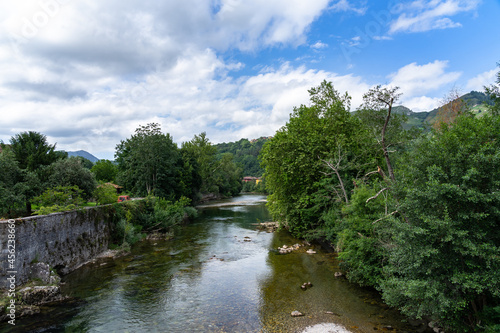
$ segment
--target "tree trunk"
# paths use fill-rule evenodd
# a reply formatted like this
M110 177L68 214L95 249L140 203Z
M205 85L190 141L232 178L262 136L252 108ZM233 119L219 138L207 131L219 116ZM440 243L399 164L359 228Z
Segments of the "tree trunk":
M389 156L389 155L385 140L385 135L388 124L390 119L394 98L393 97L388 105L388 113L382 130L382 134L381 143L384 155L384 156L387 166L390 179L394 182L395 180L394 172L392 166Z

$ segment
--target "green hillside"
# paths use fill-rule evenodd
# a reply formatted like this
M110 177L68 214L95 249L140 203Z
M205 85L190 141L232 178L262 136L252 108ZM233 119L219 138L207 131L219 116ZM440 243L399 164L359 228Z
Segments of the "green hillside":
M216 145L218 157L225 153L230 153L234 155L234 161L242 167L244 176L249 176L258 177L262 176L263 172L258 159L258 156L262 147L269 137L263 137L254 140L242 139L236 142L222 143Z
M438 115L439 108L436 108L430 111L418 112L414 112L406 107L402 106L398 106L393 109L395 113L404 114L409 117L404 127L407 129L414 127L426 129L436 121L437 113ZM492 101L489 99L485 93L474 91L472 91L460 97L466 104L471 111L478 116L487 109L487 105L492 105Z

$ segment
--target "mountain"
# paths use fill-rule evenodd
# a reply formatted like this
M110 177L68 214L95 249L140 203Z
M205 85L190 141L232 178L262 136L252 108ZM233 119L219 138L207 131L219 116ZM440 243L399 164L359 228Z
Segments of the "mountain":
M408 129L414 127L425 128L432 124L436 121L438 112L440 107L434 109L430 111L414 112L408 108L403 106L397 106L392 109L396 113L404 114L409 117L404 127L404 128ZM460 97L462 99L471 110L471 111L477 115L486 110L486 105L492 105L493 103L485 93L474 91L472 91Z
M73 156L80 156L85 158L89 160L93 163L95 163L100 160L99 159L93 155L88 152L83 150L78 150L80 151L68 151L68 157Z

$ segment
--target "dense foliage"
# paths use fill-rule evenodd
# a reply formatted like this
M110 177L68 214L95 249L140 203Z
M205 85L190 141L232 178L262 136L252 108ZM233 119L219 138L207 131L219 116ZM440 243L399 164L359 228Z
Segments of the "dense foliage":
M191 218L196 216L196 209L189 207L190 199L182 197L177 201L173 202L157 197L149 196L142 200L132 201L128 201L121 203L115 203L112 207L112 242L117 246L125 246L132 245L139 240L145 237L146 233L157 232L172 234L176 227L180 226L186 218Z
M243 169L243 176L261 177L264 171L260 164L258 157L263 146L269 138L261 137L261 138L249 141L248 139L240 139L239 141L226 143L221 143L214 146L217 148L217 154L219 158L225 153L229 153L233 154L235 163Z
M99 205L115 203L117 202L118 198L117 190L113 184L105 183L97 186L97 187L94 191L93 195L98 206Z
M310 90L311 105L295 108L288 123L263 147L261 157L268 189L271 193L268 204L272 215L297 236L317 238L327 241L338 251L342 267L351 281L380 290L387 303L398 308L411 317L431 320L449 332L497 331L500 327L500 119L495 111L500 102L489 107L489 111L475 116L464 102L446 114L433 131L424 134L404 128L406 111L393 111L393 104L398 98L397 89L375 87L365 94L364 104L354 113L349 113L349 98L336 92L330 83L323 82L319 87ZM494 97L497 86L490 86L490 96Z
M416 317L429 316L434 319L440 319L441 324L454 331L460 331L468 327L476 328L481 322L480 313L490 304L498 304L500 297L500 192L500 118L489 116L477 118L465 115L457 118L453 126L444 125L430 137L419 139L404 157L399 170L401 181L398 185L398 196L402 199L400 210L405 213L406 219L394 219L390 225L392 236L387 269L388 279L381 284L386 302L402 309L405 313Z
M95 177L97 181L108 182L115 182L118 170L117 166L111 161L104 159L103 160L99 160L92 166L91 170Z
M82 197L83 191L75 185L71 186L58 186L48 189L39 196L33 198L33 203L39 207L35 212L35 214L42 215L50 214L51 213L72 210L82 206L85 202Z
M89 169L85 167L81 158L75 157L68 158L59 160L50 165L48 172L49 175L47 185L48 187L63 186L77 186L82 191L82 195L85 200L89 200L91 198L96 186L96 182L94 176Z
M214 194L220 194L226 196L232 196L240 193L242 186L241 180L243 176L242 169L235 164L233 154L227 153L217 155L217 148L211 144L204 132L199 135L195 135L192 140L182 144L182 151L188 161L191 160L189 164L197 168L201 182L200 190L201 194L213 193Z
M181 161L181 156L176 145L169 134L162 133L159 124L153 123L137 128L134 134L129 139L123 140L117 145L115 155L119 170L118 181L126 188L136 195L140 196L153 195L168 198L174 198L177 196L176 179L179 173L179 165Z
M366 134L360 120L349 112L350 99L347 95L341 96L333 87L331 83L324 82L318 87L310 90L311 106L302 105L294 110L288 123L278 131L275 136L264 145L261 155L262 163L266 170L265 175L266 183L271 193L268 198L268 205L273 218L286 224L296 236L305 236L308 231L321 229L323 223L321 219L322 212L333 205L338 205L338 201L348 201L353 185L352 179L366 168L374 168L376 164L369 151L362 151L362 143ZM357 162L365 164L360 170L356 168ZM358 152L363 157L357 156Z

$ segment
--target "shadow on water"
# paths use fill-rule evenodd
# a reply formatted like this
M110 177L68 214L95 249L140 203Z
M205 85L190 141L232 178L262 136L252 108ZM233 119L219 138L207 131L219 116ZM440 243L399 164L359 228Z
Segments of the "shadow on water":
M168 241L141 242L135 245L130 255L119 259L108 259L81 268L64 277L63 293L71 297L72 302L44 308L41 314L26 318L17 318L15 330L2 324L0 331L19 332L251 332L295 332L315 323L330 322L339 323L354 332L373 332L377 330L414 331L412 327L402 322L403 318L396 312L384 306L377 294L350 284L345 279L336 279L333 274L338 268L335 256L317 249L318 253L311 255L304 252L308 247L286 255L278 255L272 250L284 244L290 245L300 242L283 231L272 234L255 230L255 223L270 220L269 212L261 201L263 196L241 196L232 201L245 201L244 205L203 208L197 219L178 233L174 240ZM309 280L314 286L305 291L301 290L300 285ZM295 310L301 311L305 316L292 319L290 313Z

